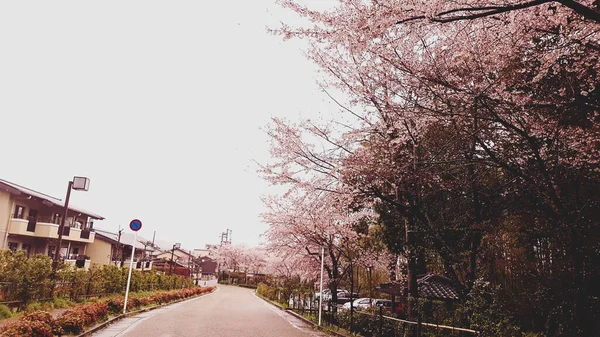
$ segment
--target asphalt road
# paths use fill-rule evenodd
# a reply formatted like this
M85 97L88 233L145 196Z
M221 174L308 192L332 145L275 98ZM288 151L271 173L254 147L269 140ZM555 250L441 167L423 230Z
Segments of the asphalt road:
M197 336L220 337L319 337L328 336L315 330L310 325L274 307L255 296L253 290L231 286L220 286L216 292L202 297L125 319L114 325L93 335L97 337L174 337L178 336L187 337Z

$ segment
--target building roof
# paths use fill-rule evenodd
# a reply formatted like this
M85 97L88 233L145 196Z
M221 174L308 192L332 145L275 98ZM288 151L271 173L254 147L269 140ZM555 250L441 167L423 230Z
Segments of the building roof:
M111 243L116 244L120 243L122 245L131 247L134 238L134 234L123 231L119 239L119 234L99 229L95 229L96 239L102 239ZM153 251L154 249L150 246L144 246L141 239L139 236L135 246L137 251L138 248L142 250L146 247L146 251Z
M429 274L417 275L418 292L420 298L459 300L459 294L457 288L450 279L440 275L433 274L427 273ZM390 295L405 296L407 295L407 284L403 281L396 281L392 282L381 284L379 290Z
M432 274L427 274L417 279L418 285L419 296L429 298L458 300L459 296L458 292L452 281L444 276Z
M5 190L12 194L30 196L41 200L49 206L53 206L64 207L64 202L60 199L53 197L31 189L22 186L2 179L0 179L0 188ZM104 217L82 209L69 205L69 210L84 214L94 219L100 220L104 220Z

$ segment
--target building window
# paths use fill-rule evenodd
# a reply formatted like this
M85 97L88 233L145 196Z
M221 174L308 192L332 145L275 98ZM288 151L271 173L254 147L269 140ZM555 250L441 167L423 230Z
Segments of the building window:
M16 205L15 208L15 210L13 218L19 219L23 219L24 218L25 208L24 206Z
M77 247L78 248L73 248L72 253L74 255L78 255L79 252L79 248Z
M34 209L30 209L29 211L29 215L28 217L29 219L33 219L37 220L38 215L38 211Z
M25 251L26 256L28 257L30 256L31 246L28 244L23 244L21 248L24 252Z
M60 224L60 214L58 213L54 213L52 220L52 223L56 224Z
M55 253L56 247L57 246L51 245L49 246L48 247L48 255L51 257L53 257Z
M9 242L8 245L8 247L13 253L17 251L19 244L15 242Z

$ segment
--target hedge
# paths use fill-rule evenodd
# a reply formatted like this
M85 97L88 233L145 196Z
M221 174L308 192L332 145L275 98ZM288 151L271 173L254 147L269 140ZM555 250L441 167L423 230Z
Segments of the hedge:
M76 300L87 297L123 294L126 285L128 269L115 266L94 266L88 271L77 269L61 263L53 281L52 278L52 261L48 256L37 255L27 258L22 251L14 253L8 250L0 250L0 301L13 305L18 305L20 309L25 309L29 303L52 300L56 297L65 299ZM170 276L152 271L132 271L131 292L180 289L193 286L193 280L179 275Z

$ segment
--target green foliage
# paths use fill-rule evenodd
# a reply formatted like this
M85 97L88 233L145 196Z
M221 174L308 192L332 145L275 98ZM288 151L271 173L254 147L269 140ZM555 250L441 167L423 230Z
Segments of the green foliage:
M0 297L5 301L21 301L20 308L32 311L46 309L72 307L73 302L80 302L91 296L114 294L123 294L126 286L128 269L115 266L94 266L88 271L69 265L59 264L54 282L51 281L52 266L51 259L43 254L27 258L23 252L12 253L8 250L1 250L0 255L0 280L4 285L0 292ZM150 271L133 271L130 288L131 292L166 290L187 288L193 286L193 280L179 275L170 276ZM47 302L52 294L54 295L53 301Z
M470 327L481 332L479 336L484 337L502 336L509 337L516 336L521 336L519 329L514 320L509 309L505 307L499 296L499 287L490 286L488 283L477 281L469 294L466 303L460 309L459 314L467 318Z
M4 319L12 317L12 312L9 307L8 307L5 305L0 305L0 319Z
M22 251L14 253L8 250L4 250L0 252L0 282L5 282L10 285L5 289L4 299L8 301L23 301L23 307L33 300L45 298L49 295L50 286L51 262L50 257L43 255L37 255L27 258Z
M263 283L259 283L257 287L256 293L259 295L272 301L276 301L277 300L276 293L276 289L267 285Z
M71 307L75 304L71 300L63 298L55 297L53 300L53 307L56 309L62 309Z

